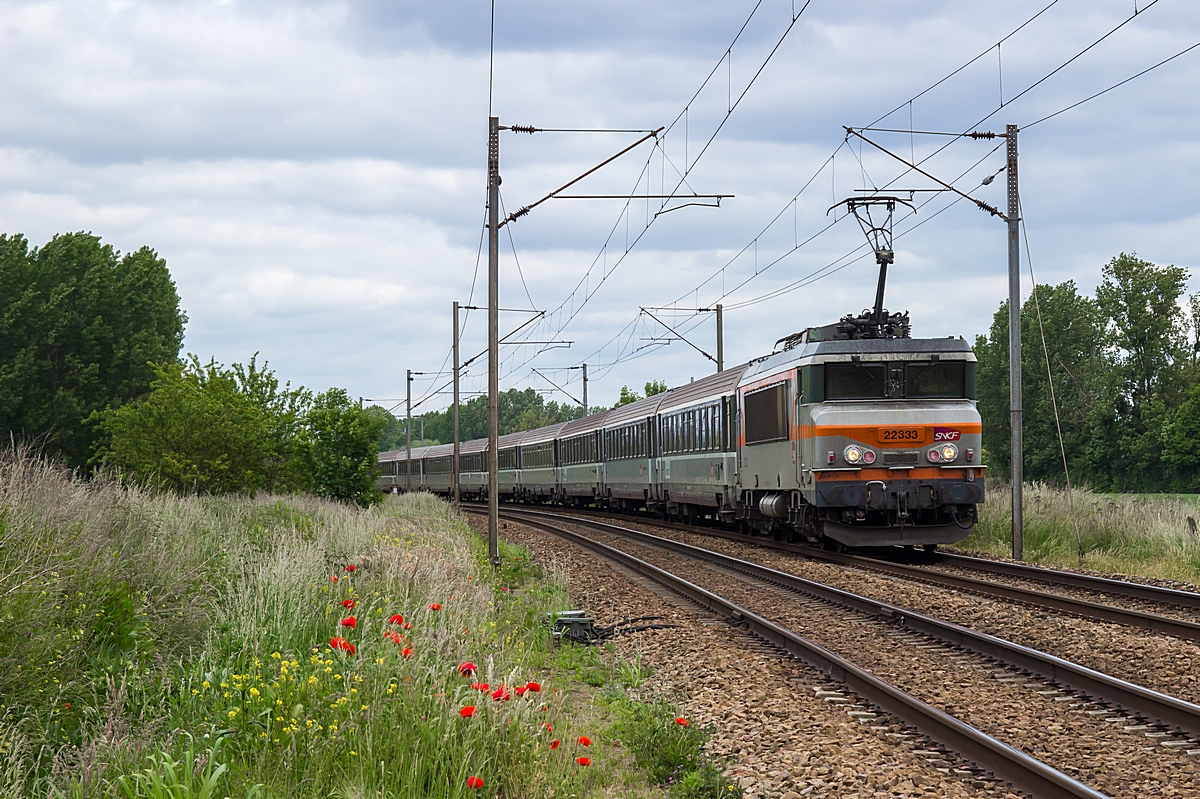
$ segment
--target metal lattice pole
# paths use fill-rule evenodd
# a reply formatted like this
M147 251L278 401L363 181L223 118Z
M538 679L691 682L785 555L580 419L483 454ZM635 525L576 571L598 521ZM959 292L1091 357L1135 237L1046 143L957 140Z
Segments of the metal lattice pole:
M489 557L494 567L500 565L498 543L498 502L499 498L498 469L498 354L499 335L498 328L499 296L498 274L499 186L498 162L499 158L499 133L500 127L498 117L489 117L488 169L488 278L489 294L488 317L488 446L487 457L488 479L488 535Z
M460 473L459 466L460 444L460 385L459 381L460 371L459 330L459 303L454 300L453 307L453 404L453 445L451 473L454 506L460 505Z
M1009 345L1011 460L1012 492L1012 557L1017 560L1023 560L1023 427L1021 356L1021 289L1019 243L1018 148L1018 126L1006 125L1007 158L1007 212L1009 291Z

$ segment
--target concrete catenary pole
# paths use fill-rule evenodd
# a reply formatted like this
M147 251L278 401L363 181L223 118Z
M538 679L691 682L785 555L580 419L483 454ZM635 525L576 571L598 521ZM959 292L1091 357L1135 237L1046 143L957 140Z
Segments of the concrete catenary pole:
M717 336L716 343L716 352L717 368L718 372L723 371L724 367L723 338L723 306L717 303L715 307L716 321L716 332Z
M582 397L583 415L587 416L589 412L588 405L588 386L587 365L585 362L582 366Z
M406 454L406 491L411 493L411 456L412 452L411 439L411 397L412 371L410 368L406 373Z
M459 302L453 301L453 336L452 340L453 358L453 447L451 467L451 473L453 500L456 508L460 502L459 460L460 442L459 375L460 371L459 334Z
M499 301L498 258L499 202L499 118L489 117L488 172L488 433L487 465L488 469L488 535L489 557L493 566L500 566L498 543L498 502L499 498L498 469L498 353L499 336L498 325Z
M1019 238L1020 208L1018 188L1018 126L1006 125L1007 163L1007 213L1009 292L1009 345L1011 457L1012 492L1012 557L1017 560L1023 560L1023 429L1021 353L1021 292Z

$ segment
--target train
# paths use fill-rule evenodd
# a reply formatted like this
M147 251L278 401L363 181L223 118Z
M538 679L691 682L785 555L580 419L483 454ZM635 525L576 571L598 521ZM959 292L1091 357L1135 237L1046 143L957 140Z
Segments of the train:
M981 417L976 407L976 357L962 337L912 338L907 314L886 315L879 298L876 310L780 339L770 354L638 401L565 423L499 437L499 501L598 509L738 527L742 532L839 549L900 546L930 549L959 541L971 532L984 496ZM388 492L425 491L448 497L452 492L451 444L380 453L378 487ZM461 442L459 459L460 497L470 500L487 499L487 439Z

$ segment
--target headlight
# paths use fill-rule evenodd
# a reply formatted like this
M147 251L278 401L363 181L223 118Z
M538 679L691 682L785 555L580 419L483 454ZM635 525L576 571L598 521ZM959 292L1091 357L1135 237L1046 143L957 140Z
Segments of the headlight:
M861 447L855 445L851 445L846 447L843 454L844 460L848 463L858 463L863 457L863 451Z
M958 450L956 446L952 444L944 444L928 451L927 455L928 459L931 463L935 463L943 461L954 461L958 455Z

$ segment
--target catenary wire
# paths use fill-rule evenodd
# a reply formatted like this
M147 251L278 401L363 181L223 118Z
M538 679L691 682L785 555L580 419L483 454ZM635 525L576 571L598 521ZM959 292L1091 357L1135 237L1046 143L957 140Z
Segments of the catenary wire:
M512 227L510 224L505 226L510 241L510 245L520 280L525 292L530 305L530 309L536 309L536 305L533 301L522 271L511 231ZM507 217L502 193L497 192L500 200L501 214Z
M631 210L628 201L601 250L601 256L594 260L584 277L564 302L547 315L547 320L560 312L579 290L580 285L584 286L584 299L576 307L572 301L572 308L566 319L547 338L552 339L561 333L578 315L581 310L620 265L630 250L637 245L652 225L657 216L651 218L645 226L610 267L604 264L603 273L593 289L589 291L590 283L589 278L597 260L607 255L608 246L621 220ZM685 163L683 173L673 189L665 194L675 194L685 183L688 175L707 151L730 117L756 82L812 1L806 0L798 12L794 13L785 30L736 99L730 102L724 116L691 163ZM761 6L764 0L759 0L723 55L684 109L666 129L664 135L676 126L682 118L686 121L689 108L718 70L721 64L732 57L732 49ZM520 368L546 350L540 348L514 368ZM665 208L669 200L664 200L659 208ZM642 179L639 174L638 185Z
M1174 60L1199 47L1199 41L1169 57L1105 89L1068 106L1038 119L1023 126L1022 130L1027 130L1036 125L1073 109L1120 87Z

